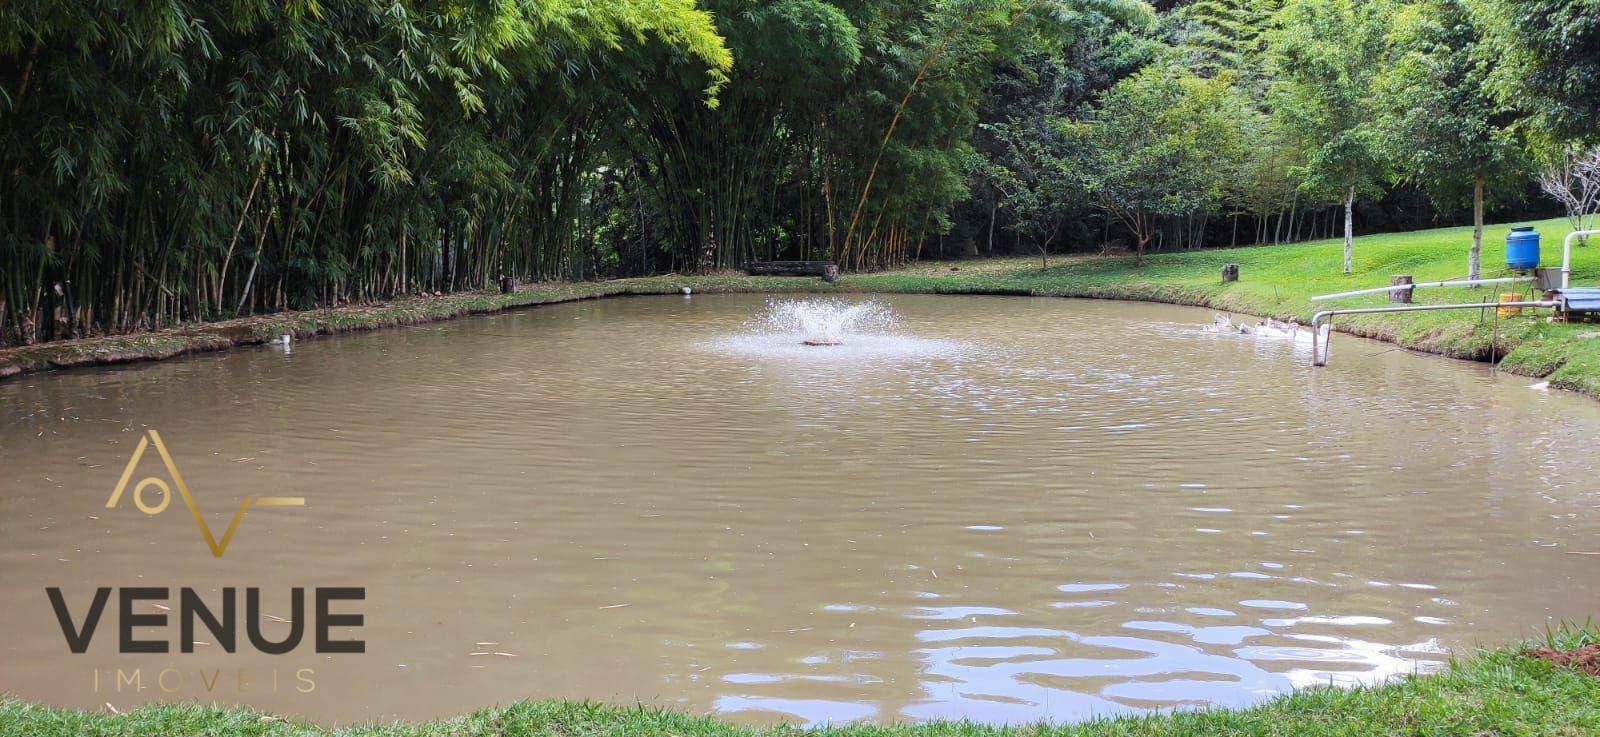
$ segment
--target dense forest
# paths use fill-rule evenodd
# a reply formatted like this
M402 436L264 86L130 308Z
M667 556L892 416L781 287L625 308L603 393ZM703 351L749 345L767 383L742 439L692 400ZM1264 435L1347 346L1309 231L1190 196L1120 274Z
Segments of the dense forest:
M577 279L718 269L767 258L831 259L852 270L883 268L919 258L1096 250L1128 253L1331 237L1502 213L1593 212L1600 190L1600 0L1094 0L83 0L10 0L0 10L0 346L265 312L483 287L499 277ZM1477 271L1476 244L1462 255L1463 272Z

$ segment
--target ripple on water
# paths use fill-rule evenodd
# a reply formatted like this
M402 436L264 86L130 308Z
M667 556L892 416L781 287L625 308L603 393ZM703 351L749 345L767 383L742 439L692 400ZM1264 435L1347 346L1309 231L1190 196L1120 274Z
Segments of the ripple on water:
M759 297L699 296L574 303L405 330L306 341L292 352L238 351L145 365L0 382L0 485L0 571L27 586L0 587L8 634L0 691L95 709L105 700L84 692L81 666L59 656L59 625L38 604L38 588L91 569L100 581L148 575L149 531L81 493L112 486L142 428L158 428L190 486L208 497L304 493L307 512L251 514L228 554L243 581L298 570L315 581L368 588L367 641L406 669L334 660L315 695L259 705L330 722L442 717L525 697L560 697L720 711L737 721L818 723L951 717L987 722L1061 721L1179 706L1243 705L1303 684L1365 683L1436 666L1447 647L1513 636L1535 622L1590 613L1600 567L1542 544L1595 539L1600 409L1507 386L1477 368L1347 344L1335 365L1313 373L1290 344L1199 333L1210 312L1124 303L1012 298L876 297L888 313L837 330L841 346L803 347L811 327L761 323L770 306ZM206 580L215 562L175 555L161 562L172 580ZM478 641L518 657L471 657ZM127 663L160 670L161 657Z
M794 362L823 366L859 367L862 361L872 360L954 359L962 356L965 346L956 341L871 334L846 334L840 337L841 344L826 346L805 345L803 334L748 335L736 334L704 342L700 347L711 352L739 358Z

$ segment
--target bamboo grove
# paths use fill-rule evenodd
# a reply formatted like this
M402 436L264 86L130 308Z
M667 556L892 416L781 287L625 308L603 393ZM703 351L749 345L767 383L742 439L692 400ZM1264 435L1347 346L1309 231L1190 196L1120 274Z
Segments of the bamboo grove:
M10 0L0 17L0 345L167 327L178 323L488 287L499 277L540 280L706 271L768 258L831 259L847 269L877 269L920 257L1075 249L1192 247L1330 235L1348 220L1408 212L1389 227L1450 215L1466 199L1514 206L1537 172L1548 182L1578 181L1540 161L1592 161L1600 24L1589 0L1106 0Z
M25 342L100 331L124 331L182 321L480 285L496 273L553 274L575 257L572 222L598 150L600 108L627 89L617 76L645 51L700 70L702 96L714 96L731 62L709 16L687 0L441 3L419 7L404 3L253 0L59 3L41 0L6 4L0 24L0 54L8 55L0 133L3 149L0 321L7 339Z
M778 254L836 258L855 267L900 261L965 189L957 176L976 97L988 68L983 57L1019 26L1023 7L999 0L942 4L797 0L694 3L689 0L327 0L108 0L80 3L20 0L0 9L0 79L0 342L21 343L274 311L484 287L498 277L577 279L645 271L705 270Z

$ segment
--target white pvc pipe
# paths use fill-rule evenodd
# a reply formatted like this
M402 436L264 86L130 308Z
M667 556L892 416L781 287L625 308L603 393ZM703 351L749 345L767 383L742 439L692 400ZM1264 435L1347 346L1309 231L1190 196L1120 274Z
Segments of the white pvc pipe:
M1316 302L1348 297L1410 290L1420 287L1441 287L1474 286L1489 284L1535 281L1534 277L1526 276L1471 280L1453 280L1430 282L1422 282L1406 285L1397 285L1349 291L1309 297L1309 301ZM1564 238L1560 288L1570 288L1571 258L1572 242L1577 238L1592 235L1600 235L1600 229L1573 231Z
M1469 280L1452 280L1432 282L1422 282L1350 291L1310 297L1309 301L1315 302L1353 296L1410 290L1419 287L1434 287L1475 286L1489 284L1534 281L1535 277L1527 276Z
M1570 264L1572 244L1575 238L1600 234L1600 230L1580 230L1568 234L1564 240L1563 249L1563 258L1561 270L1561 288L1566 289L1570 287L1570 275L1571 271Z
M1316 313L1311 320L1312 346L1312 359L1314 367L1326 365L1328 348L1331 343L1331 329L1319 343L1320 329L1324 327L1322 320L1337 315L1426 311L1456 309L1473 309L1509 307L1521 307L1552 308L1560 305L1560 301L1548 300L1532 301L1490 302L1399 306L1326 310Z

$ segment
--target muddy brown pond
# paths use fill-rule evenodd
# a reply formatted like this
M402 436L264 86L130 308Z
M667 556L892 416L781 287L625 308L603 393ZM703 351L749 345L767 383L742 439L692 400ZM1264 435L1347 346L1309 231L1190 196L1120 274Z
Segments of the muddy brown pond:
M0 386L0 691L54 705L125 709L153 699L243 703L324 723L441 717L530 697L665 706L747 722L882 722L964 717L983 722L1058 721L1172 707L1251 704L1298 686L1367 683L1429 669L1479 644L1498 645L1598 611L1600 548L1600 404L1470 365L1340 336L1329 368L1311 370L1305 343L1207 332L1209 311L1128 303L993 297L877 297L896 320L828 348L762 332L762 296L697 296L605 300L149 364L21 377ZM115 594L86 653L71 655L45 589L58 586L78 619L99 587L170 587L169 600L136 602L135 614L169 614L166 627L136 627L137 636L178 642L178 588L190 587L214 605L224 587L261 591L261 631L282 638L291 587L364 587L364 626L334 631L366 641L365 653L264 655L244 643L230 655L202 627L194 653L120 654ZM212 556L181 500L150 516L131 503L139 479L169 476L153 451L143 458L119 507L105 507L140 439L153 428L218 536L244 497L304 497L304 507L250 507L222 557Z

